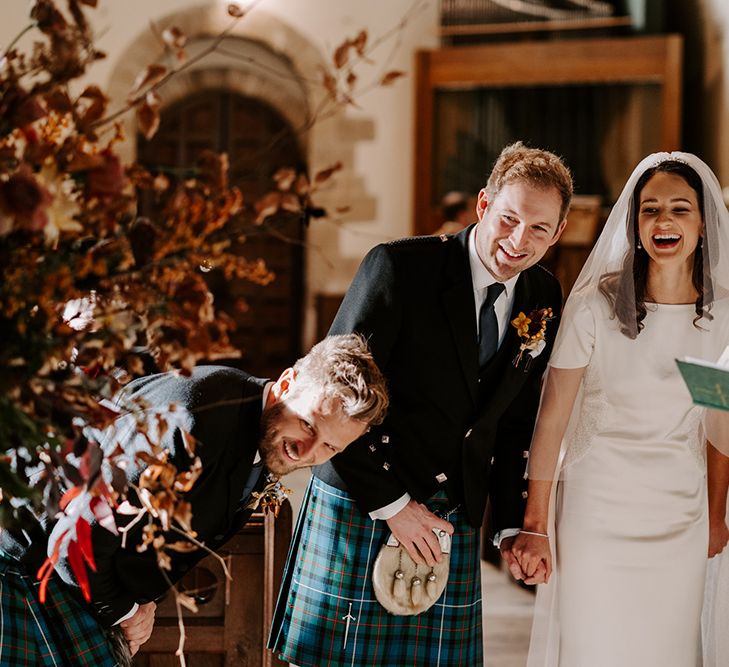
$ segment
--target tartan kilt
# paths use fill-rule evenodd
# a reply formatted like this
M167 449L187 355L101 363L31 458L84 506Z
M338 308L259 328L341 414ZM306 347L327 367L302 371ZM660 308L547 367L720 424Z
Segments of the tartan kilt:
M481 583L480 569L479 532L467 524L463 511L455 511L448 519L455 527L448 582L443 594L429 610L417 616L398 616L390 614L376 600L371 580L372 567L379 550L390 534L386 521L373 520L358 510L353 499L347 493L312 476L298 519L269 638L269 645L283 660L302 667L373 666L394 667L479 666L483 664ZM445 494L438 494L427 503L431 511L445 510ZM354 617L347 632L346 615Z
M54 574L50 578L47 589L46 603L42 604L38 598L39 584L34 575L25 571L18 561L0 551L0 667L115 667L116 663L104 631L85 603Z

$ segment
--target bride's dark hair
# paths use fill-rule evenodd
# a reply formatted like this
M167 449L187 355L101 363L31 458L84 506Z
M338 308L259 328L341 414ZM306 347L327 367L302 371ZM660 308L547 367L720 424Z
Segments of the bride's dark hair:
M637 221L642 188L658 172L680 176L696 193L702 219L704 219L704 207L703 184L695 170L686 163L676 160L668 160L646 170L638 180L631 197L626 228L629 244L621 269L604 275L600 278L599 289L611 305L614 317L619 320L621 332L631 338L635 338L644 327L643 321L647 313L645 302L647 287L649 257L646 251L638 246L639 232ZM698 321L703 317L713 319L709 312L713 298L713 292L710 280L704 286L704 277L702 244L700 241L695 249L692 276L692 283L698 295L695 305L696 314L694 325L698 327Z

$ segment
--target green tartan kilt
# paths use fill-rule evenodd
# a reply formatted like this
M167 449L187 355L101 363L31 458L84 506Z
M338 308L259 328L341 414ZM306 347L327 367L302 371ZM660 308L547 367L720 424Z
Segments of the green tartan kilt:
M312 477L299 515L269 638L269 646L284 660L302 667L376 666L391 667L479 666L483 664L481 582L480 571L479 532L467 524L462 511L456 511L448 519L455 526L448 583L442 596L428 611L416 616L396 616L387 612L376 600L371 581L372 565L389 532L386 522L372 519L360 512L349 494ZM433 512L446 509L444 496L436 496L427 503Z
M115 667L116 663L104 631L86 604L54 574L48 582L46 601L43 605L38 598L39 582L14 559L0 551L0 667Z

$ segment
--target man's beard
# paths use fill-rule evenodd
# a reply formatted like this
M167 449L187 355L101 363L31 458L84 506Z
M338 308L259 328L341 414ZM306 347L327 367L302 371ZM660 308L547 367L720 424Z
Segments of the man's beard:
M269 471L277 476L282 476L295 470L298 467L293 463L288 463L284 461L282 453L282 444L276 424L284 408L283 403L276 403L264 411L261 418L261 425L262 435L260 440L258 449L264 464Z

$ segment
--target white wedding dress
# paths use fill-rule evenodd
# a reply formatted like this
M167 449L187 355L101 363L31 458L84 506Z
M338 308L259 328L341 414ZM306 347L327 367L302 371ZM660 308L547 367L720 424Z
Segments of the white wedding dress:
M565 443L565 452L556 504L556 572L549 586L540 586L529 665L535 667L695 667L701 664L701 618L707 567L708 526L705 451L701 409L693 405L674 360L688 355L716 360L729 340L725 303L717 303L711 311L715 318L704 332L693 325L695 306L649 304L644 328L634 341L622 334L603 297L594 292L569 302L549 365L558 368L586 367L583 386Z

